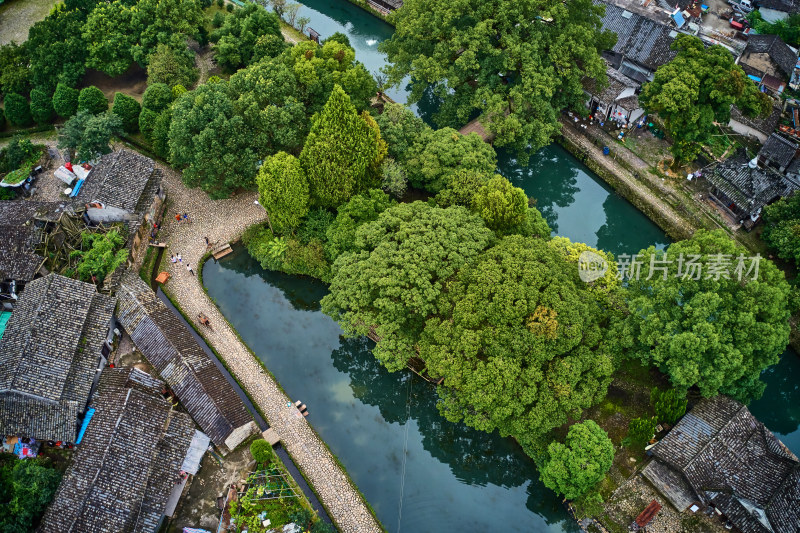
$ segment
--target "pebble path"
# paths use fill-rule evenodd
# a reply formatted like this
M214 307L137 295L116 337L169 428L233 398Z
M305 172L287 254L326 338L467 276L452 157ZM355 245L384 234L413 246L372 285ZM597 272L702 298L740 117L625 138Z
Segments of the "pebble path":
M213 331L198 327L208 342L224 360L231 372L262 412L270 425L279 435L283 444L312 486L338 528L344 532L370 532L382 530L361 496L325 445L269 373L265 372L206 294L196 276L189 273L185 267L188 262L196 271L206 248L204 237L208 237L212 246L230 242L238 238L248 226L267 220L262 206L254 203L258 195L254 192L241 193L229 199L212 200L200 189L188 189L183 185L177 172L160 165L164 173L163 185L167 193L168 208L158 238L167 244L162 265L172 276L163 288L180 306L185 314L199 326L195 317L200 313L206 314L212 323ZM175 213L189 213L190 223L175 221ZM172 264L169 259L171 253L181 254L183 262Z

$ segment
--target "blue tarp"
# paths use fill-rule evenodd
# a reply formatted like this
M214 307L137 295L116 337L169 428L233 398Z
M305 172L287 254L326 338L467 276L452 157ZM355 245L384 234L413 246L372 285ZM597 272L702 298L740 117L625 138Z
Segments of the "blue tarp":
M679 10L675 10L677 11L671 15L671 16L676 23L678 28L681 28L685 23L685 21L682 14Z
M76 444L80 444L81 441L90 421L95 413L95 408L90 408L87 412L82 423L77 439Z
M81 188L81 187L85 180L78 180L71 194L70 193L70 198L76 197Z
M753 75L748 75L748 77L752 80L757 83L759 83L761 82L761 78L757 77Z

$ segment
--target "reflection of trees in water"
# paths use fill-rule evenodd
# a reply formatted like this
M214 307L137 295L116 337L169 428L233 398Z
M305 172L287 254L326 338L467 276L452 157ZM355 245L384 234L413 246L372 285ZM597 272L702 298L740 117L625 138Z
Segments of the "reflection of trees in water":
M767 383L767 388L762 398L751 405L751 409L754 415L772 431L785 435L795 432L800 428L800 357L792 350L788 350L783 354L779 364L771 367L762 374L762 380Z
M434 94L433 87L429 85L424 91L422 97L417 104L417 114L425 123L434 128L437 127L433 117L439 110L442 104L442 99L438 97ZM408 83L407 88L409 91L413 90L414 82L412 81Z
M597 248L606 251L610 251L616 256L620 254L635 254L639 252L640 248L632 249L630 244L631 238L631 232L637 231L637 228L631 226L631 217L625 215L619 210L614 208L614 204L618 202L614 195L610 194L603 203L604 210L606 217L605 223L596 233L598 240Z
M519 486L531 479L539 479L533 464L512 441L474 430L462 424L451 423L441 416L436 408L437 397L434 386L424 381L407 371L390 373L384 369L370 351L374 343L365 338L348 339L342 337L340 347L332 353L334 367L350 376L352 390L357 398L366 404L378 407L384 419L391 423L406 423L406 400L408 396L408 380L413 378L410 415L417 423L423 438L423 447L433 456L449 466L454 475L464 483L482 485L493 484L505 487ZM553 495L536 482L536 486L545 493L537 497L547 499Z

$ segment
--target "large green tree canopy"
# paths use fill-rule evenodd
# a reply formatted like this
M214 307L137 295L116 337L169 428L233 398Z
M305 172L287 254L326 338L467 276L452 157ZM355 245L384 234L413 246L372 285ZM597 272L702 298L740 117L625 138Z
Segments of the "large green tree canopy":
M260 59L255 53L255 44L261 36L271 35L283 41L283 37L280 30L280 22L277 15L266 10L261 6L255 3L247 3L244 8L237 9L231 14L225 17L223 25L212 33L211 40L216 43L216 49L215 60L226 70L235 71L244 66L248 65L255 59Z
M437 208L421 201L388 208L374 221L361 226L356 232L355 251L342 254L334 263L330 293L322 301L322 309L340 323L349 335L363 335L373 331L380 339L374 350L375 356L390 370L403 369L408 360L417 355L415 347L427 319L438 312L438 301L449 280L493 241L493 234L478 217L462 207Z
M461 127L477 114L481 115L489 131L496 134L495 143L499 146L512 146L522 153L530 145L534 150L547 145L558 131L558 113L563 107L580 105L585 100L581 80L585 75L604 81L606 65L598 52L613 45L614 35L601 33L600 17L604 8L586 0L447 0L436 2L425 0L405 0L403 8L390 15L396 29L391 39L380 44L392 64L388 69L390 83L398 84L410 74L413 88L409 102L419 102L426 90L432 90L441 102L441 109L434 117L439 126Z
M26 45L30 54L31 84L52 93L58 83L62 83L73 88L84 74L87 54L87 45L81 37L86 15L77 9L69 10L63 3L57 3L47 17L30 28Z
M655 365L668 375L675 386L686 388L697 386L705 397L725 393L743 401L759 397L766 386L758 378L766 367L777 363L788 342L789 328L788 300L790 288L782 273L771 261L761 258L756 272L749 253L721 231L711 232L700 230L690 239L674 243L663 253L652 248L642 251L636 262L643 266L637 280L634 269L626 268L632 274L628 290L630 314L618 325L620 347L646 364ZM656 268L651 279L647 279L651 262Z
M771 98L759 91L757 87L734 61L733 55L724 47L717 45L706 48L700 38L680 33L670 47L678 52L675 58L657 69L653 81L644 85L639 100L648 111L657 113L664 121L665 129L673 139L672 152L680 160L691 161L696 157L712 133L716 132L715 122L728 123L731 105L735 104L748 116L768 114L772 108Z
M569 499L576 499L605 477L613 462L615 447L605 431L592 420L572 425L569 429L565 443L553 442L548 447L547 459L540 473L541 480L547 487Z
M302 218L308 213L309 199L309 189L307 180L298 160L293 156L284 152L279 152L264 161L256 178L259 190L259 198L269 217L271 227L276 231L280 232L286 229L298 227Z
M439 407L446 417L485 431L499 430L502 435L513 435L529 451L537 437L573 418L604 397L613 369L610 353L603 344L601 325L604 315L586 294L586 286L578 279L577 269L543 239L509 236L479 255L472 264L466 266L442 294L437 306L440 316L428 319L420 344L420 355L430 376L444 379Z
M791 260L800 265L800 194L795 194L782 198L776 202L765 207L764 212L765 225L762 237L769 246L777 250L778 257L787 260Z

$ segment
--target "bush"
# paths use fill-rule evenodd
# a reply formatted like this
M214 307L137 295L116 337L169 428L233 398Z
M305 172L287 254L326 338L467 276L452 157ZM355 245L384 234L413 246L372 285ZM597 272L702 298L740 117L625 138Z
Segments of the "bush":
M193 54L187 49L177 50L165 44L159 44L155 51L150 55L147 69L149 86L159 83L172 87L176 85L193 86L198 77L198 71L194 66Z
M267 441L262 439L259 439L250 444L250 449L251 455L256 462L260 464L264 464L272 462L275 457L273 449Z
M657 420L672 425L685 414L688 402L685 391L673 388L666 391L661 391L656 388L651 393L651 400L654 406Z
M172 101L172 92L169 86L164 83L149 84L144 93L142 101L142 108L151 110L155 112L159 112L166 108Z
M112 110L113 113L121 119L123 128L127 133L135 133L138 129L141 106L134 98L119 92L115 94Z
M208 9L212 4L212 0L201 0L201 7L204 9Z
M35 122L39 124L45 124L51 122L55 116L52 99L45 90L37 88L32 90L30 93L31 102L30 106L31 114Z
M62 476L61 472L50 466L43 459L30 459L20 460L14 458L5 461L0 471L0 485L3 489L0 493L0 505L4 511L0 515L0 531L35 531L38 523L55 494Z
M234 11L234 7L233 4L227 4L226 7L226 9L229 13Z
M218 7L222 8L224 4L224 0L217 0L216 2Z
M100 89L94 86L90 86L80 90L78 98L78 111L85 110L93 114L98 114L107 111L109 106L108 100Z
M622 441L623 445L633 448L644 448L652 438L655 432L656 422L655 416L648 418L635 418L630 421L629 426L628 434Z
M57 115L62 118L69 118L77 112L78 105L79 91L62 83L58 83L53 98L53 108Z
M5 114L3 109L0 109L0 130L6 129L5 128L6 121L5 117Z
M9 122L10 123L15 126L27 126L31 124L32 120L29 103L24 96L14 93L10 93L5 96L4 101L5 114Z
M35 155L36 149L30 140L22 138L18 135L13 137L4 151L5 156L3 163L4 168L8 171L16 169Z
M152 135L156 125L159 114L155 111L148 108L142 108L139 117L139 130L148 141L152 141Z
M313 238L323 242L327 240L326 232L334 220L335 216L333 213L323 208L319 208L310 211L297 230L297 235L301 243L308 244Z
M223 12L218 11L214 16L212 20L212 25L214 28L218 28L222 26L224 22L225 16Z

